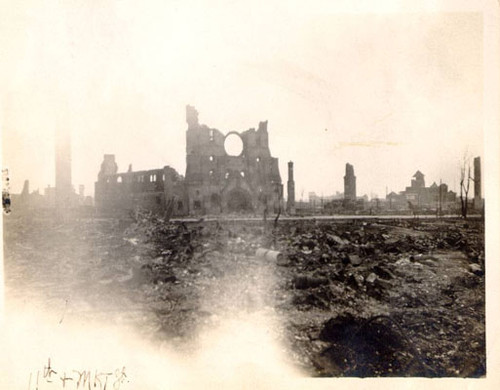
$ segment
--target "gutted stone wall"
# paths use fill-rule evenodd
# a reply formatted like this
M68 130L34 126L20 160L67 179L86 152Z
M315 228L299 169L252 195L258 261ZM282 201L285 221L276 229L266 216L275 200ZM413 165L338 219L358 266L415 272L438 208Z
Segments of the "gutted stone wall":
M278 159L271 156L268 139L267 121L259 123L257 130L253 128L240 133L232 131L225 134L218 130L199 124L197 111L191 106L186 107L186 118L188 125L186 136L186 168L185 183L189 205L189 214L247 213L276 212L282 207L283 189L278 164ZM228 148L228 138L240 138L242 146L241 152L235 155Z

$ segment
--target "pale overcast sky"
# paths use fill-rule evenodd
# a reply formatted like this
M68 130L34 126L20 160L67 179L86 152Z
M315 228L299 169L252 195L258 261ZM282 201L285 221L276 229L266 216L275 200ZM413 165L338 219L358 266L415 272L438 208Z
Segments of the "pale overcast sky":
M282 181L286 184L288 160L295 163L296 199L311 191L326 195L342 192L346 162L354 165L359 196L404 190L417 170L425 173L427 186L440 179L458 190L459 160L467 149L470 156L483 156L483 19L481 13L435 13L432 6L417 9L401 7L402 2L387 2L387 8L311 8L306 1L299 7L284 7L288 2L217 1L213 2L175 1L62 1L10 2L4 7L0 32L0 74L3 165L10 168L13 192L20 192L24 179L30 180L32 190L54 184L54 131L59 125L72 131L73 185L85 184L87 194L93 195L93 187L104 153L115 154L120 171L125 171L131 162L134 170L160 168L167 164L185 174L185 105L190 104L198 108L200 122L224 132L241 131L258 126L258 122L267 119L271 154L279 158Z

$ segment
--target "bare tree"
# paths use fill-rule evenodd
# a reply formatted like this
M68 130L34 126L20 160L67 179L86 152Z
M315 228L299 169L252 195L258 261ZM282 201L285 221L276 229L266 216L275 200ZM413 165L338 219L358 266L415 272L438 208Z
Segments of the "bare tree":
M470 182L474 180L471 176L471 168L470 159L466 152L462 159L460 167L460 191L461 213L462 217L465 219L467 218L468 210L468 195L470 187Z

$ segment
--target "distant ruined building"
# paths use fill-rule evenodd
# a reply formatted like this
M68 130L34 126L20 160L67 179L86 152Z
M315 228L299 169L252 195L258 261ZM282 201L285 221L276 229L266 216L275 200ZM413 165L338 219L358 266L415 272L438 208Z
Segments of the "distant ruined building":
M435 182L429 187L425 187L425 177L422 172L418 171L412 176L411 185L398 194L394 192L389 193L386 197L386 201L389 210L409 210L440 209L443 211L450 211L455 207L456 199L456 193L448 190L448 186L442 182L439 186Z
M186 119L188 126L186 133L186 172L184 177L168 166L158 169L136 172L132 172L130 166L128 172L118 173L114 155L105 155L95 186L95 205L100 212L130 210L140 207L156 212L170 211L173 216L230 213L277 212L282 208L283 188L279 171L278 159L271 156L268 141L267 122L260 122L257 130L250 129L241 133L231 131L226 134L198 122L198 113L194 107L186 106ZM236 151L232 149L232 142L239 143L240 149Z

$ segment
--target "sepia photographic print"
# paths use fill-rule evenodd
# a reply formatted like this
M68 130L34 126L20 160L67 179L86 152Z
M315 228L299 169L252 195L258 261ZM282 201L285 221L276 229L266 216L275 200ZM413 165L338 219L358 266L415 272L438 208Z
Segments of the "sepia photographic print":
M3 252L0 315L0 389L111 389L388 388L495 388L498 382L498 277L498 163L499 2L423 2L385 1L370 6L362 2L128 1L3 1L0 19L0 123L2 135L2 212Z

